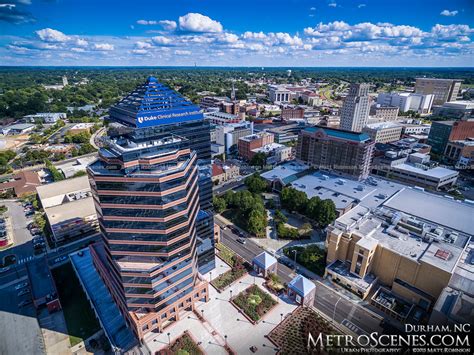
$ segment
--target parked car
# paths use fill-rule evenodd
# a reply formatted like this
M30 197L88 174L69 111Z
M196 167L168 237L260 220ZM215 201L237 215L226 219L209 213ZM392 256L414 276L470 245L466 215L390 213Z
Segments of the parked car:
M19 290L23 288L28 286L28 282L22 282L24 283L20 283L15 286L15 290Z
M18 296L21 296L26 294L30 292L30 289L28 288L26 288L18 292Z
M19 307L23 307L32 303L32 300L30 299L26 300L25 300L19 303L18 305Z
M8 271L9 269L10 271L10 267L8 266L6 267L0 268L0 273L3 273Z
M55 258L53 262L56 263L62 262L63 261L67 259L67 256L63 256Z
M45 240L43 236L42 235L38 235L36 236L32 239L32 240L34 244L38 243L45 242Z

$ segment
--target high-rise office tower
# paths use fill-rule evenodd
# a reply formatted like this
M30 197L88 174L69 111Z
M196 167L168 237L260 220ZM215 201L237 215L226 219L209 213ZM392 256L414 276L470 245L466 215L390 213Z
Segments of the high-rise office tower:
M367 124L369 115L369 99L368 95L369 89L369 84L351 84L349 92L344 101L341 111L340 129L357 132L361 132L362 128Z
M151 78L110 109L110 120L115 122L99 153L99 159L88 167L88 172L104 242L91 248L96 267L125 318L139 339L152 329L161 331L167 322L178 319L181 311L194 307L194 301L208 298L208 284L200 275L214 266L214 234L213 215L208 211L211 205L212 191L210 168L210 138L209 125L198 108L175 92Z
M445 102L456 101L458 95L461 87L462 80L450 79L428 78L417 78L415 85L415 93L419 94L428 95L434 95L433 105L443 105Z

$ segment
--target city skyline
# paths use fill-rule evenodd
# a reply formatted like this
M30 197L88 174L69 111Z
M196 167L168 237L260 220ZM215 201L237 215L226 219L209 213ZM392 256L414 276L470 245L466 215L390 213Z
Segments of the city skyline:
M132 8L128 2L114 2L104 1L97 4L90 1L73 2L15 0L0 2L0 57L3 65L51 65L158 66L248 66L335 67L339 66L384 67L398 66L423 67L472 66L474 26L473 5L468 1L453 1L448 4L440 1L403 1L381 6L377 2L368 0L352 1L295 1L290 4L277 2L239 3L239 7L224 6L215 1L167 3L166 5L137 0Z

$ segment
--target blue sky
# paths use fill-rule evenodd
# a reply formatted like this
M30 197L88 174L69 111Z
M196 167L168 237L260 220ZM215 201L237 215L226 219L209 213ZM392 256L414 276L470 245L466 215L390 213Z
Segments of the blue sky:
M182 65L235 66L474 66L474 0L431 1L419 0L312 0L252 0L213 1L207 0L132 1L110 0L0 0L0 63L5 65Z

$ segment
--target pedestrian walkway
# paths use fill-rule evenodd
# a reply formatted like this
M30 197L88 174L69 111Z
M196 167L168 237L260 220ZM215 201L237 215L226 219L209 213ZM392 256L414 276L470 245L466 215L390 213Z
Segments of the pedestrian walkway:
M34 259L34 256L27 256L29 257L19 259L17 262L18 266L19 265L23 264Z

